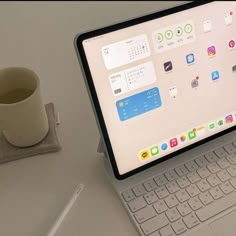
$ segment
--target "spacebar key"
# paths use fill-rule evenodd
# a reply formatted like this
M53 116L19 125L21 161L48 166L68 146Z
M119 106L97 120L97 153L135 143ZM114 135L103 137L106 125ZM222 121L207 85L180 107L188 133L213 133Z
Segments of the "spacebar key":
M141 223L141 227L145 235L148 235L157 230L167 225L169 222L167 218L164 214L160 215L159 215L147 221L142 224Z
M216 201L216 202L204 207L205 208L199 209L201 210L196 211L196 215L199 217L200 221L205 221L214 216L226 210L235 205L236 205L236 192L234 192L234 193L224 197Z

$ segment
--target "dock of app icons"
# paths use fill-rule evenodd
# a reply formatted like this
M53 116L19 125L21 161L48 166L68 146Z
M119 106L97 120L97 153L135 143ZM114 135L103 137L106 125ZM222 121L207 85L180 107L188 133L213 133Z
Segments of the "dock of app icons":
M223 127L233 123L234 122L236 122L236 112L233 112L213 121L207 123L182 133L181 135L177 135L176 137L170 138L170 139L148 147L143 150L140 151L139 156L142 161L145 161L152 158L158 158L168 153L168 151L173 151L182 146L186 144L190 144L196 140L198 138L200 138L208 134L211 134L212 131L218 128L222 128Z

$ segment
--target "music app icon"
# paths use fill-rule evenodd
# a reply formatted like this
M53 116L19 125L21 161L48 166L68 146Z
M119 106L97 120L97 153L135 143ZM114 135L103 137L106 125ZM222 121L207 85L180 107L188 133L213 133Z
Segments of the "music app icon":
M209 58L210 57L215 56L216 52L216 50L215 46L211 46L209 47L208 47L207 51L208 53Z
M170 147L172 147L172 148L178 145L178 141L177 138L172 138L174 139L171 139L169 143L170 143Z

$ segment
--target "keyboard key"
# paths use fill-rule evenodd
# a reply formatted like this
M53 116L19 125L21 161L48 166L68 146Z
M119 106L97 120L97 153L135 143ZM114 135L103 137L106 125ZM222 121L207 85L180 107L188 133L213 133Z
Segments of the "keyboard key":
M168 207L170 208L174 207L178 205L178 201L176 197L174 196L176 195L172 195L168 196L168 197L164 199Z
M199 169L198 168L197 172L201 178L205 178L209 176L210 174L209 170L205 167L203 167Z
M177 209L182 216L185 216L192 212L192 211L188 203L186 202L183 203L177 206Z
M214 162L218 160L218 158L215 153L211 152L210 152L206 154L205 155L205 156L209 163L210 162Z
M210 185L208 183L205 179L200 180L197 184L197 185L201 192L202 191L203 192L209 189L210 189Z
M160 235L163 236L175 236L175 234L173 230L170 225L168 225L166 226L160 230Z
M138 185L132 188L133 191L136 197L138 197L146 193L146 191L143 185L141 184Z
M198 195L199 194L200 194L199 188L194 184L190 185L190 186L186 188L186 190L191 197L194 197Z
M221 158L221 159L217 161L217 163L222 169L226 168L230 166L230 163L225 159L227 158Z
M230 176L226 170L221 170L221 171L217 173L217 175L221 181L224 181L222 182L229 180L230 178Z
M189 199L190 198L187 192L183 189L179 191L175 194L179 202L181 202L181 203Z
M231 184L227 181L228 182L225 182L220 185L219 186L221 190L222 190L224 194L228 194L232 192L233 190L234 192L234 190Z
M199 167L203 167L207 165L209 163L204 156L201 156L197 158L196 157L195 161L198 165Z
M236 164L236 152L230 154L225 158L232 164Z
M127 201L127 202L132 200L136 197L135 196L131 190L127 190L123 192L122 195L125 201Z
M155 191L157 195L160 199L167 197L169 194L169 193L166 188L165 186L160 186L162 187L158 187Z
M154 207L158 214L160 214L164 212L168 209L166 203L162 200L157 201L156 203L154 203L153 207Z
M193 161L187 161L189 162L185 163L186 168L190 171L188 172L191 172L196 170L200 167Z
M177 235L184 233L187 229L185 225L181 219L177 221L172 224L172 227L174 231Z
M196 211L197 210L203 206L201 202L198 197L197 195L196 197L192 198L188 201L188 203L192 209L192 210Z
M226 145L225 144L224 149L230 154L234 152L236 152L236 147L231 143Z
M188 228L190 229L196 226L200 223L198 219L194 213L192 213L189 215L184 217L183 220L187 227Z
M140 197L133 200L131 200L128 204L129 207L132 212L135 212L143 208L147 205L143 197Z
M171 208L173 209L170 209L166 211L166 215L170 222L173 222L177 220L181 217L179 213L176 208Z
M156 217L156 213L153 207L152 206L148 206L136 212L134 215L138 223L142 223L147 220L154 217L155 215Z
M144 195L144 197L146 201L148 204L152 204L158 200L158 198L154 191L150 192L149 192Z
M230 181L230 182L235 189L236 189L236 178L232 178Z
M175 193L176 192L181 188L177 185L176 181L173 181L168 183L167 182L166 187L170 193Z
M154 232L167 225L168 225L169 222L166 216L164 215L166 214L161 214L163 215L154 216L156 217L152 218L141 224L141 227L145 235L148 235Z
M196 171L192 172L187 175L187 177L190 181L191 183L195 183L201 179L199 175L198 175Z
M208 205L209 203L213 202L214 199L213 198L208 191L207 192L201 193L199 196L199 198L204 205Z
M207 180L212 187L213 187L221 183L220 179L214 174L210 176L207 178Z
M150 180L149 180L145 182L144 181L144 186L147 191L151 191L156 188L157 188L157 186L153 179L152 179Z
M178 177L177 182L180 188L185 188L190 185L190 183L186 176L183 176L179 178Z
M214 174L219 171L220 171L220 167L218 166L216 162L213 162L209 164L208 163L207 167L210 172Z
M149 235L150 236L161 236L159 232L160 231L155 231L155 232Z
M227 160L232 164L236 164L236 154L234 153L230 154L228 157L227 155Z
M223 149L225 148L219 148L215 150L214 149L215 154L220 158L223 158L227 156L229 154Z
M184 165L180 165L182 166L177 166L179 167L175 168L175 170L180 177L185 175L188 174L188 171Z
M165 175L168 180L168 181L172 181L178 178L178 176L176 172L174 171L176 170L170 170L166 172Z
M160 186L165 185L168 181L164 175L161 175L154 178L154 179L157 185Z
M213 198L217 200L218 199L224 196L223 192L222 192L218 186L217 186L213 188L209 190L209 191Z
M236 192L233 193L229 195L227 195L223 198L218 200L217 202L213 202L213 203L197 211L196 214L200 220L202 222L207 220L214 216L215 216L220 213L227 209L231 208L232 206L236 205Z
M236 175L236 165L232 165L228 168L227 169L228 173L233 177L235 177Z

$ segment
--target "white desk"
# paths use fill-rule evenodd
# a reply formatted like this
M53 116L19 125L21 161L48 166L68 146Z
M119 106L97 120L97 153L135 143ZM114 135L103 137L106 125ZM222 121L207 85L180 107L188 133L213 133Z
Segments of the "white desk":
M58 153L29 158L1 165L0 170L0 236L44 236L68 200L78 182L85 183L85 188L68 216L58 231L57 236L108 235L116 236L120 235L127 236L138 235L109 183L103 170L103 163L96 152L99 136L97 128L73 45L74 36L78 33L156 11L168 7L183 3L185 2L148 2L141 2L9 2L0 2L0 68L11 66L25 66L31 68L40 76L43 94L45 103L54 102L56 108L60 113L62 122L58 132L58 136L63 149Z

